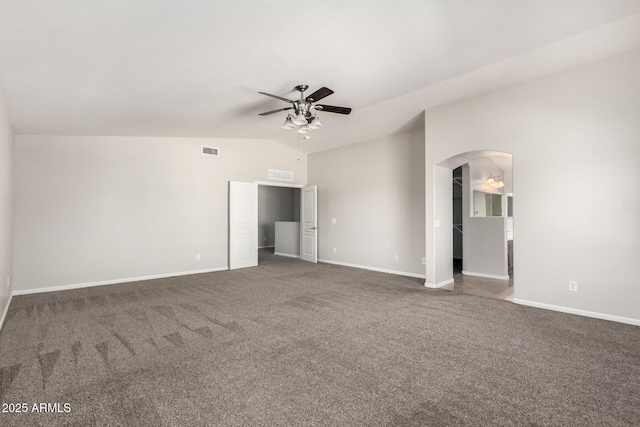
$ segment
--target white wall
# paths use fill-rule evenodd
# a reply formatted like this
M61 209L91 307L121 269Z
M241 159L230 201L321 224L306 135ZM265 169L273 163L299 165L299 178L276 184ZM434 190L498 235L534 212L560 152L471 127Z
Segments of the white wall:
M421 262L424 255L424 133L423 128L374 140L309 155L308 183L318 185L318 258L331 262L361 266L419 276L424 276L424 267ZM336 218L336 224L332 224L332 218ZM393 258L398 254L398 262ZM334 255L332 248L338 250Z
M452 178L452 169L444 167L437 166L429 170L433 170L433 181L444 184L435 188L433 199L433 203L427 204L427 211L433 212L433 220L426 224L431 227L439 245L435 262L439 266L436 270L435 278L431 282L428 277L424 284L429 287L438 287L453 282L452 276L453 260L453 241L451 237L453 226L452 201L453 197L453 189L450 183Z
M12 289L11 283L7 286L7 281L11 282L12 271L12 228L13 206L13 161L14 139L5 102L2 94L0 91L0 327L1 327L8 305Z
M299 207L295 210L294 199L294 192L299 193L300 189L274 186L258 185L258 242L259 246L275 246L275 221L296 221L295 216L296 210L299 214ZM297 199L299 205L299 195Z
M427 205L435 201L433 173L435 165L457 154L480 149L496 150L513 154L513 186L517 205L514 211L514 223L518 239L515 251L515 297L518 302L626 321L640 323L640 283L637 279L637 262L640 257L640 167L640 50L635 50L475 97L430 109L425 112L426 172ZM438 243L434 234L427 228L426 248L428 258L433 259ZM568 291L568 280L578 281L578 292ZM433 210L426 209L427 224L433 221ZM427 281L438 273L427 268Z
M228 181L267 181L268 168L294 172L295 184L304 184L306 180L306 156L273 141L221 139L116 137L17 136L15 147L15 194L14 291L20 291L99 282L226 268L228 264ZM220 157L202 156L200 152L202 144L219 147Z

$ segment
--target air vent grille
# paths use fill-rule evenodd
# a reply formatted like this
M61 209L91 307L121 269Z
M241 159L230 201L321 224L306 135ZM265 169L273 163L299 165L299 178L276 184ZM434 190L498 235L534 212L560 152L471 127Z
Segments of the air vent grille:
M219 156L219 149L214 147L204 146L202 146L202 148L201 153L204 155L215 156Z
M293 181L293 172L284 171L268 169L268 179L276 180L289 181Z

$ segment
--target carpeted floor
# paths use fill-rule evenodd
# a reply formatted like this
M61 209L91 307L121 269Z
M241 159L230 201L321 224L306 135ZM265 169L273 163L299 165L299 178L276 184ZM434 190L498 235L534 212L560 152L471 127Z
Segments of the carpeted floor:
M428 426L451 425L596 425L619 426L640 424L640 327L528 308L499 300L423 288L421 280L323 264L316 265L262 253L261 265L255 268L27 296L14 297L0 337L0 401L4 404L27 403L28 413L0 413L0 425L146 425L150 426L247 425L411 425ZM49 410L62 410L70 403L70 413L32 412L34 403L50 403Z

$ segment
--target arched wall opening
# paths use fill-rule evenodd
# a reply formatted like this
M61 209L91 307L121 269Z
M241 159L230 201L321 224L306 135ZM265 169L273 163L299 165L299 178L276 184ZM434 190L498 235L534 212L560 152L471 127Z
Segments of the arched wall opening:
M512 189L512 178L511 174L512 154L507 152L491 150L475 150L454 155L433 165L431 184L427 183L427 206L431 205L431 209L427 208L427 225L432 221L433 227L427 226L427 249L428 258L425 286L434 288L444 286L453 282L453 204L452 171L463 165L463 179L467 184L463 190L463 214L464 222L470 231L477 230L463 236L463 247L466 253L474 253L473 262L462 264L466 274L492 278L508 279L506 254L507 250L507 238L501 243L499 235L506 236L507 218L473 218L473 190L488 177L485 172L479 172L472 176L467 165L472 164L478 165L486 160L510 176L503 178ZM480 239L494 239L493 243L484 243ZM506 196L503 201L505 212L506 207ZM504 234L499 233L504 225ZM492 251L484 249L488 247L493 247ZM501 263L501 258L504 254L504 263Z

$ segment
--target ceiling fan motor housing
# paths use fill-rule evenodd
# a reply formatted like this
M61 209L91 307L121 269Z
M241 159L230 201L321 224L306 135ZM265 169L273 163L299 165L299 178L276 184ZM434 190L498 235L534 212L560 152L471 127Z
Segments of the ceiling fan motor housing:
M296 116L301 114L307 117L311 116L311 109L312 105L310 102L303 100L296 100L298 101L294 101L293 105Z

